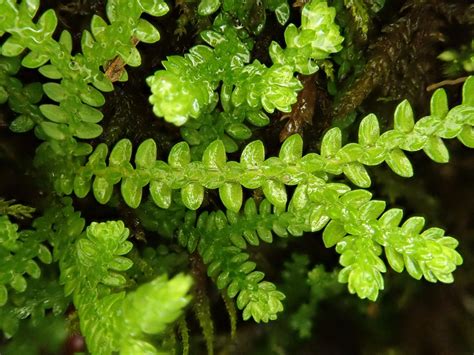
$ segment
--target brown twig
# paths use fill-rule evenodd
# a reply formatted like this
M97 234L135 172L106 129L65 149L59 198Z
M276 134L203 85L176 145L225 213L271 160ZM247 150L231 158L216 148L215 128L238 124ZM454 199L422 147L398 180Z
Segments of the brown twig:
M105 69L105 75L113 82L119 81L125 69L124 69L126 64L124 60L119 56L117 56L107 64ZM138 38L132 37L131 41L133 46L136 46L139 42Z
M440 82L429 85L426 89L426 91L433 91L441 87L448 85L456 85L464 82L467 80L468 76L464 76L456 79L449 80L444 80Z

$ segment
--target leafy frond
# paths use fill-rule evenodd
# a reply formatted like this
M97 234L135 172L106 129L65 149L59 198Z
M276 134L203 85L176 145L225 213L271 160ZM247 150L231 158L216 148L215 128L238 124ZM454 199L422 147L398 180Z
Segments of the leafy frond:
M239 162L227 161L224 142L217 140L210 144L204 152L201 161L191 161L190 147L183 141L172 148L167 163L157 160L156 143L151 139L145 141L138 147L135 157L135 168L130 162L132 154L132 143L126 139L119 141L111 152L107 163L108 149L105 144L98 145L85 166L77 170L74 182L74 191L78 197L85 197L92 187L96 199L101 203L107 203L112 196L113 186L121 181L121 191L126 203L133 208L139 207L142 197L142 188L148 185L153 200L159 207L166 208L170 207L172 190L180 190L183 203L187 208L194 210L200 207L204 198L204 189L219 189L219 195L226 208L236 212L241 208L243 197L242 186L249 189L262 188L266 198L277 207L284 208L288 200L285 186L303 185L317 178L327 180L330 175L344 174L355 184L361 187L370 187L371 180L365 166L379 165L384 161L398 175L409 177L413 175L411 163L403 152L423 150L434 161L444 163L449 160L449 153L441 138L457 138L464 144L472 148L474 106L471 99L474 86L474 79L470 78L464 85L462 104L449 110L445 91L439 90L434 93L431 102L431 114L415 122L413 112L407 100L397 106L394 116L394 129L380 135L378 120L372 113L362 120L359 130L359 143L352 143L342 146L342 135L338 128L331 129L323 137L320 154L310 153L303 156L303 143L300 136L295 135L286 140L282 146L278 157L271 157L265 160L265 150L262 141L254 141L244 148Z
M95 354L108 354L117 351L130 354L148 352L158 355L158 351L146 338L146 334L155 334L162 333L167 325L175 321L181 314L182 310L191 299L186 295L191 285L191 277L179 274L169 281L164 275L140 286L134 291L126 293L118 290L130 285L123 272L131 268L133 262L123 255L128 253L133 245L127 238L130 232L121 221L98 223L93 222L83 233L84 221L72 208L69 200L64 200L65 205L63 211L55 209L55 216L63 218L55 221L56 233L51 237L60 263L61 275L60 279L64 286L64 293L72 296L80 318L81 330L86 339L90 351ZM58 239L64 240L65 233L70 236L70 240L61 245Z
M32 218L32 213L35 213L35 208L15 203L15 200L5 200L2 198L0 198L0 215L10 215L14 217L19 219L28 218Z
M10 221L7 216L0 216L0 253L2 261L0 268L0 306L4 306L7 302L9 293L13 290L20 293L27 289L27 276L37 280L41 275L41 269L37 261L47 264L51 263L52 257L48 247L43 243L45 239L34 233L28 231L18 232L18 226Z
M283 50L276 42L271 45L270 52L274 65L267 67L258 61L250 62L250 51L240 37L235 28L221 24L218 18L214 27L221 25L224 29L220 31L210 30L201 32L201 38L210 46L202 45L195 46L184 57L170 56L163 64L166 70L160 70L146 80L152 91L150 99L156 115L179 126L185 124L189 118L196 118L213 110L218 100L217 87L222 82L220 99L225 111L232 111L233 107L243 107L247 112L247 116L258 115L262 108L271 114L276 109L289 113L292 104L296 102L297 93L301 88L301 84L294 76L295 71L305 74L313 73L319 69L315 61L327 58L330 54L340 50L343 39L339 34L338 26L334 22L335 10L327 6L326 2L312 1L304 7L302 14L302 24L300 28L290 24L285 31L285 40L287 48Z
M0 54L0 105L7 102L10 108L19 115L10 125L11 130L18 133L30 130L36 125L40 124L44 121L44 117L36 104L42 99L43 95L42 87L40 83L31 83L24 86L20 80L13 76L18 73L21 66L21 61L19 57L5 57Z
M69 32L63 30L57 42L53 37L57 24L57 18L53 10L45 11L36 23L32 22L39 7L39 1L23 1L19 4L15 1L7 0L0 5L2 20L0 24L0 33L11 34L2 45L2 56L15 57L19 55L27 48L30 52L21 60L21 65L28 68L39 68L40 73L50 79L56 80L61 79L61 83L53 82L43 84L43 89L46 95L59 104L43 104L38 108L46 119L39 123L37 134L43 139L58 141L69 141L76 155L88 154L88 149L70 142L75 142L74 137L85 139L95 138L103 132L99 123L104 116L97 108L103 105L105 100L100 91L113 91L112 82L114 78L110 71L120 79L126 80L125 63L132 66L140 66L141 58L135 46L138 40L149 44L159 40L159 33L150 23L140 17L143 11L155 16L161 16L167 12L168 6L161 0L149 1L130 1L116 0L107 2L107 14L110 25L97 15L93 17L91 28L92 33L86 30L83 34L81 44L82 53L72 55L72 38ZM23 131L33 128L35 123L20 116L21 120L13 124L16 130ZM112 60L119 55L123 63L116 68L106 68L106 62ZM68 153L63 145L63 155ZM56 151L61 150L55 143Z

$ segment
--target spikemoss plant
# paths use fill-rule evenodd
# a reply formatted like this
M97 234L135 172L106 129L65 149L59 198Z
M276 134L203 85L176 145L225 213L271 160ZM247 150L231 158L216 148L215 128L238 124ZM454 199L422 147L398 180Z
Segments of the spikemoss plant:
M105 93L113 90L113 82L128 80L125 65L138 66L142 63L136 44L157 42L161 36L155 27L140 15L164 16L169 7L161 0L107 1L106 12L108 21L94 14L90 31L83 31L80 53L73 53L73 36L65 29L56 41L57 17L52 9L37 16L39 1L4 1L0 3L0 32L3 36L0 61L0 100L20 115L9 124L13 133L31 130L44 142L36 149L35 168L50 183L42 185L55 195L46 201L30 228L20 229L11 218L31 217L34 209L0 200L0 327L7 338L14 336L24 318L37 324L51 316L63 317L69 304L90 352L96 354L145 354L172 353L181 346L167 340L178 324L184 354L190 350L184 309L191 303L203 330L209 354L213 352L213 330L203 271L214 281L226 304L235 333L235 303L245 321L266 322L277 319L284 310L285 294L258 269L247 248L283 238L322 231L322 241L327 248L335 247L342 268L336 272L339 283L347 283L349 292L374 301L384 287L383 275L389 266L397 272L407 271L413 278L452 283L454 269L463 262L456 248L459 243L440 228L425 228L424 217L403 218L403 211L372 198L369 167L385 163L398 175L411 178L414 169L405 152L422 151L435 162L447 163L450 155L442 139L457 139L467 147L474 148L474 78L468 78L462 89L462 103L449 107L445 90L439 89L431 97L430 114L417 120L408 101L400 102L393 115L393 128L381 133L377 116L370 114L360 121L357 142L344 144L340 128L330 128L321 138L321 152L304 153L302 135L292 135L281 144L278 156L267 156L263 140L246 141L238 159L227 154L238 151L242 141L250 139L256 127L268 126L275 111L290 112L303 86L296 75L314 75L345 43L335 19L335 9L322 0L310 0L302 7L300 25L289 24L284 31L284 46L273 40L268 49L271 66L251 57L256 35L262 31L266 18L261 17L256 28L239 22L257 6L274 12L280 25L289 20L290 7L286 1L243 2L206 0L194 3L200 16L216 14L211 26L199 34L204 43L193 46L187 54L169 56L146 80L151 89L152 112L180 128L184 140L173 145L166 161L160 160L157 141L151 137L134 146L130 139L123 137L112 146L91 140L101 136ZM86 221L76 209L90 193L105 210L117 210L120 217L113 221ZM36 68L48 81L26 84L16 77L22 68ZM363 33L367 34L367 8L353 7ZM140 226L152 246L145 248L130 239L130 229L138 238ZM309 280L314 283L321 273L315 270ZM294 327L307 336L309 327ZM140 222L130 223L130 212Z

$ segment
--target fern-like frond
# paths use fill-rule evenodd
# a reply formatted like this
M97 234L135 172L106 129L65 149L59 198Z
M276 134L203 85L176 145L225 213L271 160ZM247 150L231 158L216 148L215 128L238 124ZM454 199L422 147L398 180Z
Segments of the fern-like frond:
M338 27L334 22L335 10L327 6L326 2L315 0L306 5L302 13L302 23L300 28L290 24L285 31L286 49L282 49L276 42L271 45L270 52L274 65L268 67L257 61L250 63L250 51L241 38L235 28L218 23L224 29L219 31L213 30L201 32L201 37L209 46L201 45L195 46L184 57L170 56L163 64L166 70L160 70L146 80L153 91L150 99L156 115L179 126L185 124L189 118L196 118L215 109L218 98L215 89L222 83L220 98L224 111L232 111L233 107L244 107L248 117L258 115L261 110L272 113L275 109L286 112L291 111L291 105L296 102L297 92L302 88L301 84L294 76L295 71L305 74L313 73L319 69L315 61L327 58L330 54L340 50L343 39L340 35Z

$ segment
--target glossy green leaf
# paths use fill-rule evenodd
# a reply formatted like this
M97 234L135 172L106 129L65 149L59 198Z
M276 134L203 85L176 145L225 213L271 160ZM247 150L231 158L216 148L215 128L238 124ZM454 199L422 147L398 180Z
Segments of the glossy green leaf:
M157 157L157 148L156 144L154 140L150 138L141 143L138 148L135 157L135 163L138 168L145 169L149 169L153 166L156 161Z
M410 104L407 100L403 100L397 107L394 114L394 127L395 129L405 133L408 133L412 131L414 127L414 118L413 111Z
M109 158L109 162L111 166L121 166L129 162L131 158L132 152L132 144L130 140L126 139L121 139L118 143L117 142L112 150Z
M225 207L230 210L236 212L240 210L242 204L243 198L242 186L237 183L226 183L219 188L219 195Z
M93 190L94 196L99 203L103 204L107 203L110 199L112 195L113 191L113 184L109 182L106 178L102 177L97 177L94 179L93 186Z
M449 110L448 101L446 93L443 89L437 89L433 94L431 98L430 103L431 115L437 116L441 119L443 119L447 114Z
M190 151L189 146L186 142L180 142L172 147L168 157L168 162L170 166L177 169L186 167L190 163L191 159Z
M35 122L29 117L25 115L21 115L12 121L9 127L13 132L20 133L26 132L34 128L35 126Z
M359 127L358 136L358 140L360 144L366 146L370 146L375 144L380 135L380 130L378 121L377 117L373 114L369 114L362 120Z
M463 100L462 101L463 104L466 105L474 106L474 76L470 75L467 79L463 86L462 93Z
M203 186L197 183L189 183L181 189L181 197L184 204L187 208L191 210L195 210L200 207L203 201L204 197L204 190Z
M449 160L449 152L442 139L438 137L432 136L427 141L423 149L426 154L434 161L440 163L447 163Z
M162 208L166 209L170 207L172 200L172 190L168 185L161 181L156 181L152 180L150 183L150 191L152 198L156 205Z
M326 227L323 233L323 241L326 248L329 248L335 245L341 241L342 239L347 233L344 228L344 226L340 223L336 221L332 220Z
M246 146L242 152L240 161L242 165L246 168L258 167L264 162L265 158L265 150L264 145L262 141L255 141L250 143Z
M235 139L243 140L248 139L252 136L252 131L245 125L241 123L235 123L230 125L225 129L227 134L231 137Z
M225 167L226 159L227 161L224 144L221 140L216 140L209 145L204 152L202 160L204 164L208 169L215 170L221 170Z
M324 157L329 157L336 154L341 148L342 140L341 132L339 128L331 128L324 136L321 145L321 155Z
M27 287L27 283L25 278L21 275L20 274L16 274L13 279L10 283L11 287L18 292L23 292L25 291Z
M103 118L103 116L102 112L94 108L87 105L81 104L79 104L77 108L77 115L80 120L84 122L92 123L96 123L100 122Z
M285 186L283 183L273 180L266 180L263 184L263 191L266 198L274 205L278 208L285 208L287 200L287 195Z
M153 16L157 17L165 15L169 10L169 8L165 1L161 0L139 0L139 2L143 10Z
M278 22L282 25L283 25L288 21L290 14L290 8L287 2L283 2L282 4L275 9L275 14Z
M160 38L160 34L156 28L150 23L147 21L143 19L139 19L138 26L137 26L134 34L136 38L142 42L147 43L153 43L157 42Z
M62 74L61 73L57 68L56 66L52 65L45 65L38 69L41 74L46 77L50 79L60 79L62 78Z
M221 4L220 0L201 0L198 7L198 14L201 16L207 16L212 14L218 10Z
M129 178L123 178L121 186L121 192L123 197L126 204L132 208L137 208L140 204L142 197L142 188L143 186L138 178L131 177Z
M53 139L60 140L62 140L66 138L66 136L64 132L58 124L51 122L42 122L41 121L40 126L46 135Z
M50 10L47 10L43 13L38 21L38 25L41 31L45 37L50 36L53 34L56 28L57 24L58 21L54 10L52 9L48 9Z
M68 94L60 84L54 83L45 83L47 84L43 84L43 89L46 95L51 99L57 102L60 102L64 100L68 95ZM42 105L45 106L47 105Z
M458 135L458 139L466 146L470 148L474 148L474 127L466 125L465 125L462 130L460 134Z
M43 65L49 61L49 59L48 55L41 53L37 51L33 51L29 53L22 59L22 66L26 67L27 68L37 68Z
M85 139L92 139L97 137L101 135L103 131L102 127L100 125L93 123L86 122L82 122L76 126L74 133L78 138Z
M18 56L22 53L25 48L20 39L16 36L11 36L2 44L1 49L1 53L3 56L10 57L14 57Z
M413 168L409 160L403 152L399 149L393 149L388 155L386 161L390 168L397 174L404 177L409 177L413 176Z
M303 151L303 141L302 137L298 134L294 134L285 140L280 149L279 157L285 162L290 164L291 163L295 163L302 157Z
M368 173L362 164L355 162L357 163L350 163L345 165L343 169L344 174L356 185L360 187L364 187L365 188L370 187L371 183L370 177Z
M70 120L70 115L64 109L59 106L50 104L44 104L39 107L40 110L43 115L50 120L57 123L68 123L71 119Z

